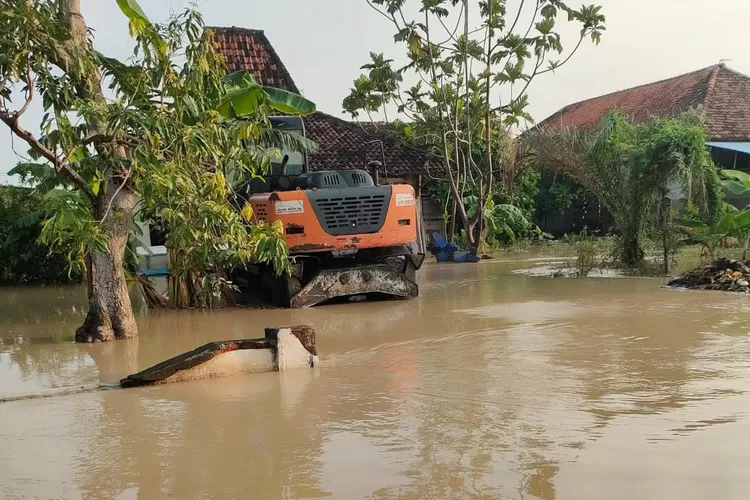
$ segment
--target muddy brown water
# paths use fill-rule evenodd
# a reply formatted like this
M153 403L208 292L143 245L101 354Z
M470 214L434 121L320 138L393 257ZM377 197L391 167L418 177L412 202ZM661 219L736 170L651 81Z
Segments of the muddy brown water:
M710 292L683 292L660 288L660 280L621 278L555 279L512 273L516 269L545 263L525 261L426 266L421 274L421 297L415 301L344 304L304 310L230 310L214 312L166 312L139 316L140 339L84 347L71 342L73 329L81 321L83 300L80 288L0 289L0 399L116 383L118 378L208 341L260 336L263 327L306 322L317 328L322 365L319 370L251 375L149 388L102 391L0 403L0 499L40 498L175 499L211 498L460 499L464 498L659 499L746 498L750 483L750 299L744 296Z

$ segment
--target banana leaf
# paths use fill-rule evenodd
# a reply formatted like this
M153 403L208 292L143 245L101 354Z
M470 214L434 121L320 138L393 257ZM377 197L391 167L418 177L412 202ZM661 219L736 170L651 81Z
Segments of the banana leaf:
M307 115L316 112L316 105L311 101L297 94L278 88L264 86L263 89L272 108L283 113L299 115Z
M736 170L722 170L721 173L723 177L730 180L734 180L739 182L748 187L750 187L750 175L744 172Z
M750 188L741 182L734 180L725 180L721 182L725 191L729 196L740 197L746 197L750 196Z
M136 0L117 0L117 3L123 13L132 21L138 20L144 23L150 23L148 18Z
M286 114L305 115L315 112L316 107L313 102L297 94L281 89L265 86L260 86L252 76L247 71L238 71L226 76L222 80L229 90L216 110L226 118L231 119L251 114L257 111L262 103L267 103L272 109Z

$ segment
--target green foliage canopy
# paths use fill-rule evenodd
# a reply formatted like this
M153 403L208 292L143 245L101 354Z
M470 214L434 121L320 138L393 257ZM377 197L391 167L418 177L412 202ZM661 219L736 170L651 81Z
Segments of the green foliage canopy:
M0 186L0 285L15 285L25 283L58 283L80 280L80 273L68 271L67 253L64 248L51 252L47 246L38 242L45 214L41 209L42 198L30 188L10 186Z
M514 127L531 120L527 90L533 80L564 65L587 39L598 44L605 29L605 17L598 5L583 6L577 9L560 0L541 0L533 4L522 2L512 6L503 0L485 0L477 2L446 0L367 0L369 5L394 28L394 42L404 45L408 62L403 68L393 68L393 61L381 53L371 52L369 62L361 67L365 72L356 79L349 95L343 100L342 107L354 117L381 111L388 121L389 108L394 109L409 122L404 129L416 143L427 145L441 159L442 169L431 174L447 183L460 221L467 231L470 246L475 250L484 237L484 207L492 199L496 179L501 178L507 193L513 193L511 181L516 178L521 163L518 156L504 153ZM561 19L580 27L571 49L564 50ZM467 193L477 197L480 208L473 217L469 217L464 200ZM403 82L417 82L407 88Z
M621 113L613 112L606 116L594 132L565 132L535 131L526 138L533 145L538 166L568 173L599 198L600 202L611 212L622 238L621 259L628 265L638 265L644 258L642 242L654 203L667 194L668 182L681 184L690 201L699 204L707 221L715 221L722 216L722 194L717 172L706 147L706 132L699 112L688 112L677 118L656 118L644 123L630 123Z
M247 72L227 76L224 62L214 49L212 33L206 30L199 12L189 8L163 24L151 23L135 0L116 0L128 20L136 45L132 58L123 62L96 52L90 40L85 50L70 51L64 42L70 38L70 27L59 20L55 2L12 0L0 15L8 33L0 41L0 53L13 55L0 60L2 118L15 133L29 142L33 158L41 161L20 163L13 172L35 180L47 215L39 240L66 249L72 264L82 265L86 253L107 251L108 228L125 223L133 230L132 215L111 204L120 192L135 192L139 200L135 214L146 221L157 220L169 229L167 245L179 259L172 263L175 276L200 282L213 275L217 268L240 265L252 260L272 262L281 272L289 266L280 227L257 222L250 211L231 209L232 184L268 172L270 160L279 154L267 118L273 112L304 114L315 111L315 104L293 93L259 85ZM46 112L37 137L20 127L18 119L36 95L40 95ZM97 99L86 74L101 75L111 91L111 97ZM18 91L27 97L16 112L7 108Z

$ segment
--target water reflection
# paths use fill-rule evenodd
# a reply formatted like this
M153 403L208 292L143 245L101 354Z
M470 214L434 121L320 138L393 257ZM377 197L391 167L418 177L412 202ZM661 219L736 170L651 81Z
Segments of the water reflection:
M160 313L139 317L140 339L92 346L34 341L33 333L3 342L0 354L0 391L32 390L80 383L81 378L111 384L124 375L211 340L259 336L264 326L306 323L316 327L324 366L318 371L264 374L124 391L111 391L44 400L0 404L0 440L8 451L0 456L0 487L7 498L342 498L411 499L434 498L733 498L750 485L742 465L750 456L750 428L747 365L750 343L745 320L750 310L745 296L705 293L681 293L660 288L655 280L631 279L556 280L513 274L519 263L428 266L422 276L422 296L416 301L342 305L304 310L240 310Z

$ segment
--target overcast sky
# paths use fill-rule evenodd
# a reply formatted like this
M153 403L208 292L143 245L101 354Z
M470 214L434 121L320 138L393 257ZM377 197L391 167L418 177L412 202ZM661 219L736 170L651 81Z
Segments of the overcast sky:
M585 0L603 5L603 12L607 17L607 30L599 47L588 44L564 67L535 81L529 92L532 115L538 122L568 103L695 70L727 59L728 66L750 75L750 36L747 23L750 18L750 0ZM402 57L403 48L394 44L392 27L369 8L364 0L198 0L198 5L208 25L245 27L264 30L305 96L316 102L319 110L342 116L341 101L360 72L359 67L367 60L369 51L383 52L397 60ZM125 58L131 53L132 45L127 30L127 25L114 0L82 0L83 15L94 32L96 48L107 55ZM170 11L184 7L189 3L181 0L140 0L141 5L153 21L166 21ZM0 128L0 183L4 180L2 174L14 166L16 160L7 128ZM37 110L25 117L24 124L36 132L41 113ZM27 151L16 140L16 151Z

